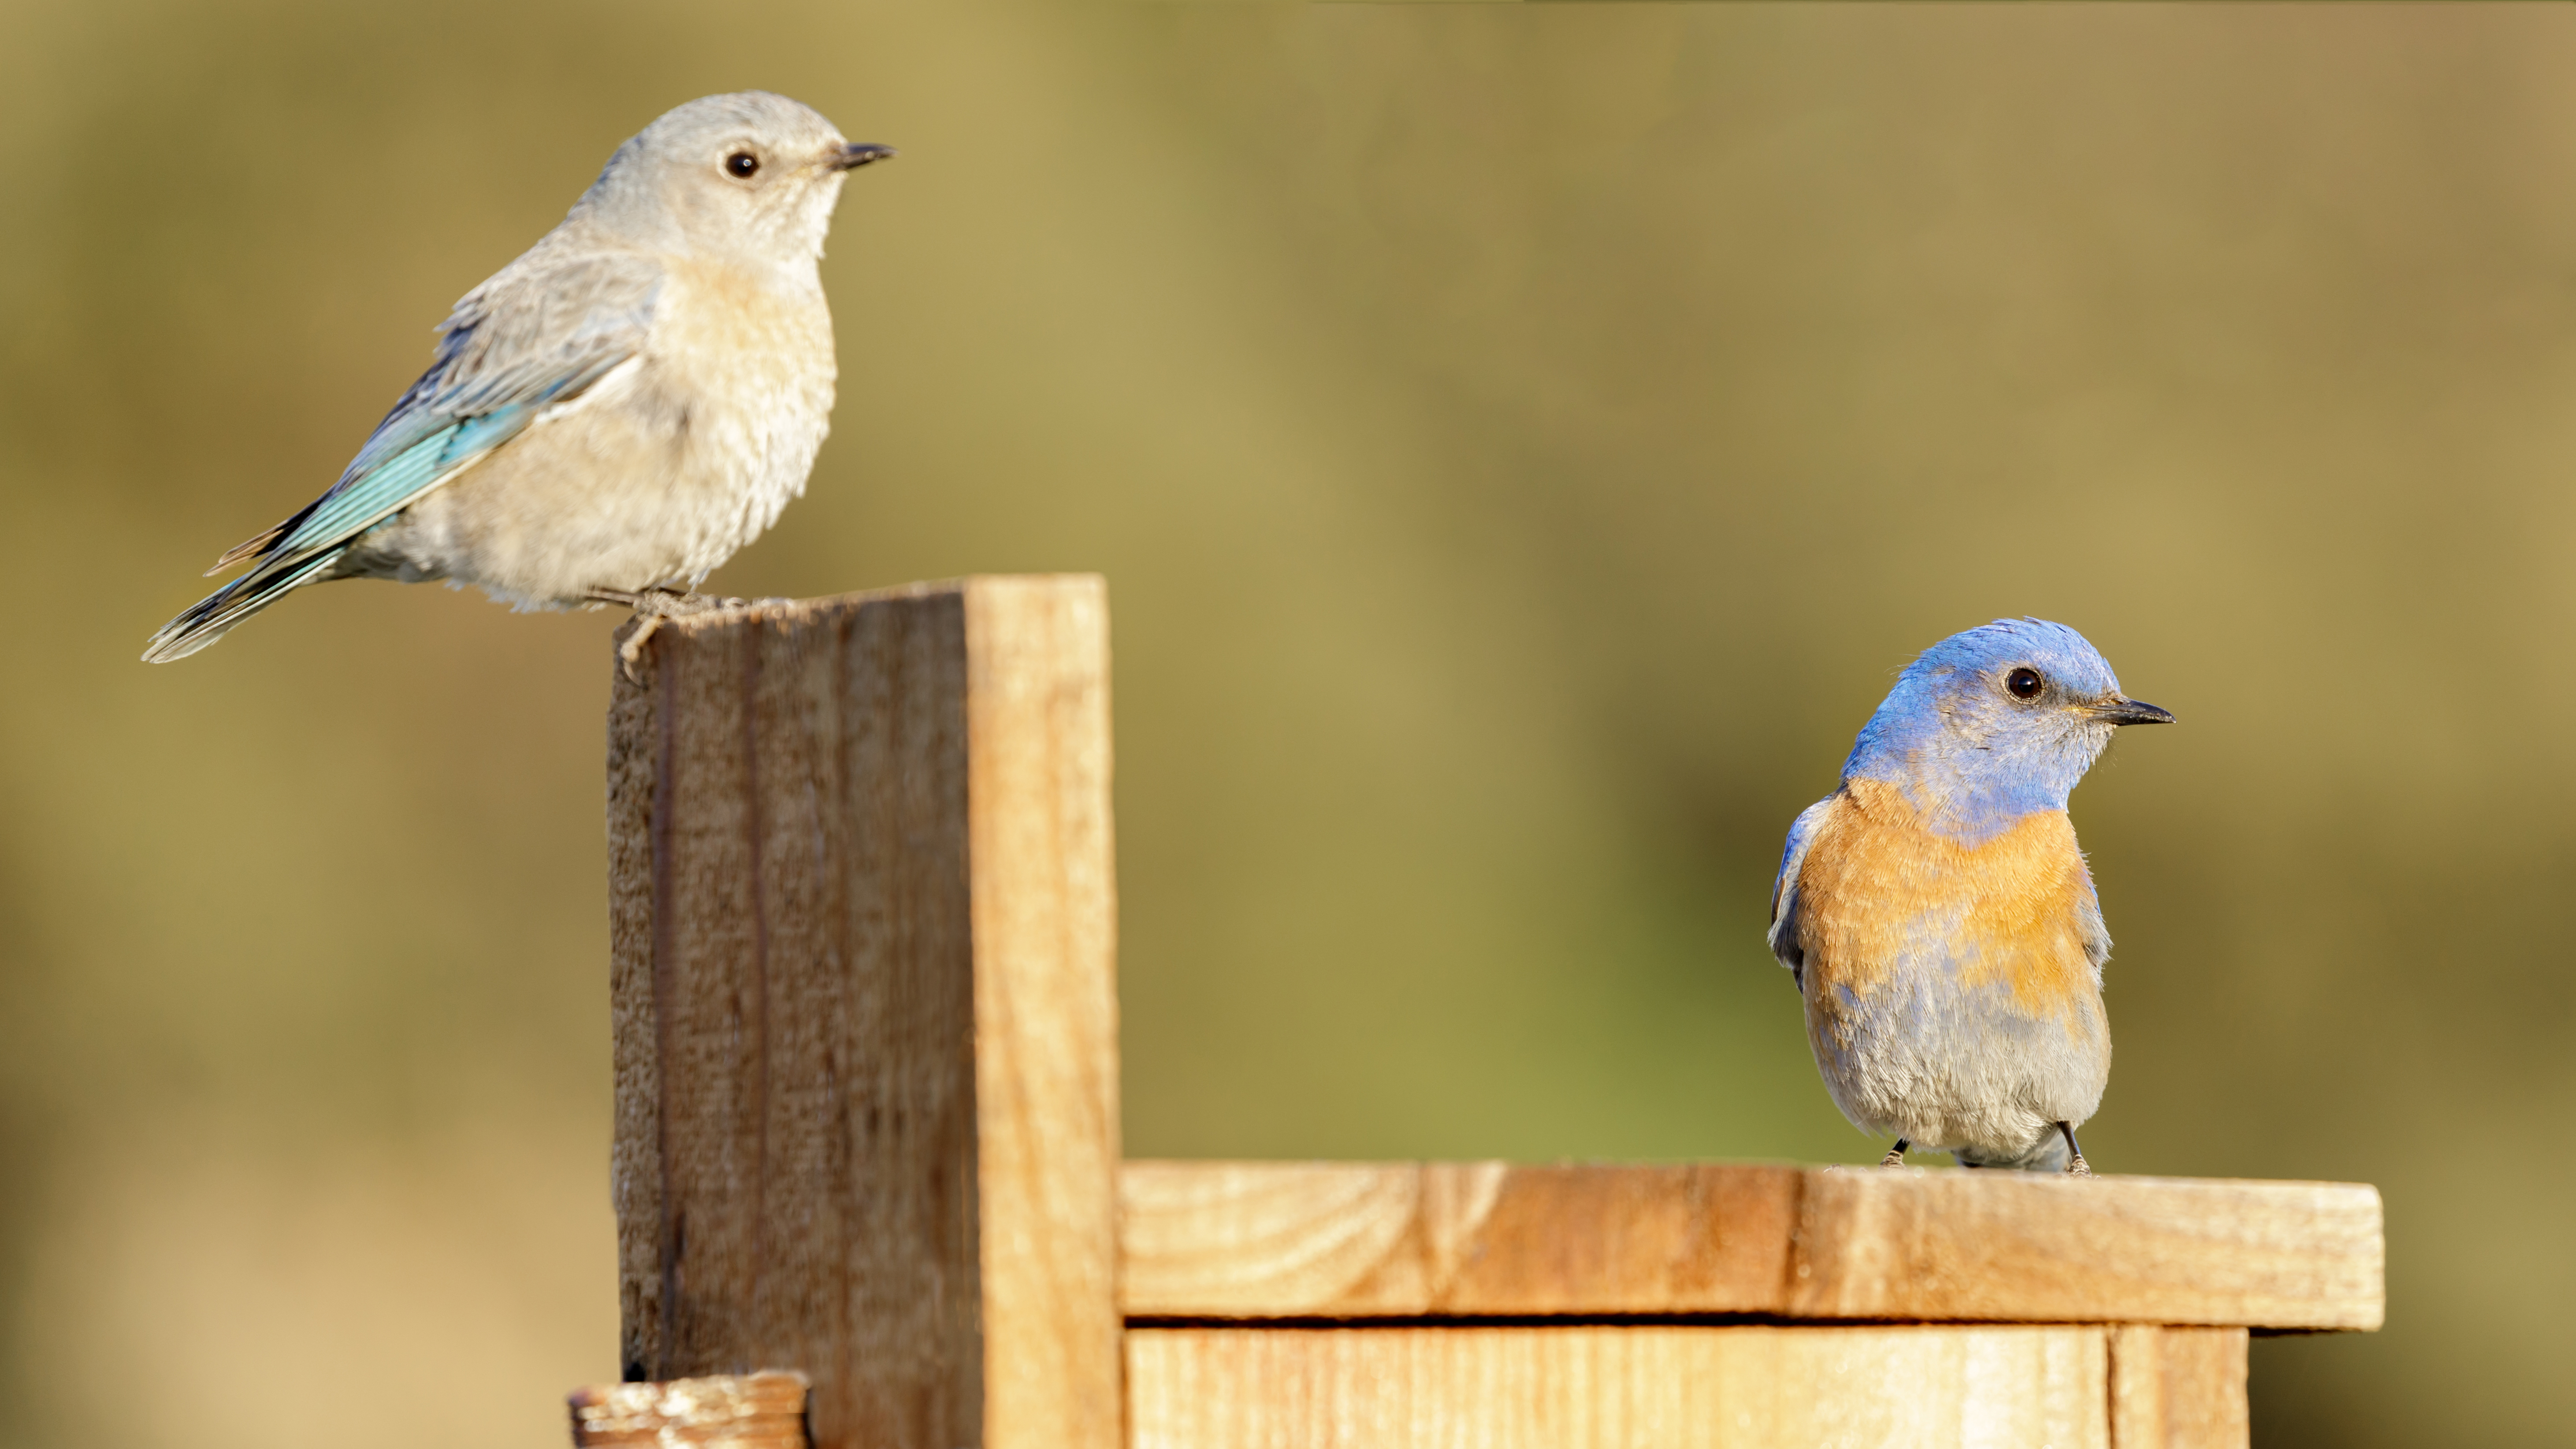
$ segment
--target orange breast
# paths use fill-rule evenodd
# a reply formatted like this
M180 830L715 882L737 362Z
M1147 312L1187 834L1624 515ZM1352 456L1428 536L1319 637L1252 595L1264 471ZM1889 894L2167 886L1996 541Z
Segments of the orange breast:
M1820 821L1799 872L1798 930L1812 999L1839 986L1864 1000L1902 970L1945 968L1963 988L2008 982L2015 1006L2033 1016L2059 1016L2071 1001L2098 993L2097 971L2085 948L2085 916L2093 888L2070 821L2063 811L2038 812L1982 845L1966 846L1929 831L1896 787L1855 779Z

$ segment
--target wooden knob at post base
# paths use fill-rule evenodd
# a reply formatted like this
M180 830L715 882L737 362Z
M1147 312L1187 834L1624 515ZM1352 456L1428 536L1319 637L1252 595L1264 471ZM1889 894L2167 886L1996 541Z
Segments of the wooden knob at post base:
M723 1449L806 1449L805 1408L809 1384L802 1373L766 1370L746 1376L714 1376L658 1382L626 1383L585 1387L569 1396L574 1446L579 1449L601 1446L719 1446Z

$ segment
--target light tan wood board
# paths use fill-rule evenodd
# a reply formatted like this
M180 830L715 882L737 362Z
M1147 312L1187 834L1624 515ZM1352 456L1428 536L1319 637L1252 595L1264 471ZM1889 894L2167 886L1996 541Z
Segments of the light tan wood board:
M638 1449L677 1449L700 1445L723 1449L806 1449L803 1415L808 1385L801 1374L774 1371L745 1376L719 1376L658 1383L625 1383L587 1387L569 1396L575 1449L610 1449L614 1446L634 1446Z
M2120 1449L2246 1445L2250 1439L2247 1380L2249 1334L2242 1328L2170 1328L2124 1324L2109 1331L2112 1435Z
M2376 1329L2384 1315L2382 1215L2376 1189L2346 1184L2114 1177L2083 1180L2015 1173L1745 1166L1510 1166L1502 1164L1130 1162L1121 1176L1123 1304L1130 1318L1211 1319L1745 1314L1796 1319L2191 1324L2318 1329Z
M1120 1441L1113 1189L1118 1158L1105 593L1097 578L979 579L673 620L644 649L638 682L619 677L609 719L612 982L617 1120L613 1161L627 1376L659 1380L788 1364L812 1375L811 1419L818 1447L1109 1449Z
M1858 1328L1745 1326L1254 1328L1136 1328L1127 1335L1132 1449L1789 1449L1839 1445L1916 1449L2012 1444L2090 1449L2243 1449L2242 1334L2234 1336L2235 1374L2161 1383L2157 1418L2117 1412L2109 1328L1956 1325ZM2183 1404L2191 1393L2233 1397L2232 1405ZM2218 1429L2171 1432L2181 1420Z

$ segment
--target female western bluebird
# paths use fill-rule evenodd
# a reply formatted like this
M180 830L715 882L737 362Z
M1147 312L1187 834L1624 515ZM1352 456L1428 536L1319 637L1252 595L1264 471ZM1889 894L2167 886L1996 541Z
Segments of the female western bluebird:
M142 657L156 663L188 656L299 585L357 576L472 584L523 609L623 605L655 617L699 603L686 597L708 573L768 527L804 486L834 402L835 349L816 264L846 172L894 154L883 146L848 143L822 115L784 96L752 92L701 98L670 111L621 146L560 226L458 302L441 328L436 360L378 426L334 487L300 511L224 555L213 571L248 560L250 570L162 627Z
M1862 1131L1898 1137L1883 1163L1897 1166L1909 1146L1952 1151L1961 1165L2090 1173L2073 1132L2099 1106L2111 1055L2099 977L2111 947L2088 869L2065 810L2069 794L2121 725L2172 722L2168 711L2124 697L2108 664L2078 632L2054 622L2002 620L1946 638L1912 663L1861 732L1834 794L1802 812L1791 827L1773 897L1769 944L1800 985L1813 1054L1836 1105Z

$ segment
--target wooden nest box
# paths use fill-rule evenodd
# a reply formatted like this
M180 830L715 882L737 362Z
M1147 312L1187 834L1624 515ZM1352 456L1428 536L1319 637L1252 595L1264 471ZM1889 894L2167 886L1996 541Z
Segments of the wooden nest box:
M1106 592L1094 577L989 577L668 622L615 693L608 733L616 1136L624 1385L575 1396L580 1443L813 1445L831 1449L1646 1449L1663 1446L2244 1445L2248 1331L2372 1329L2383 1319L2382 1224L2377 1192L2359 1185L1758 1166L1555 1166L1122 1161L1120 1156Z

